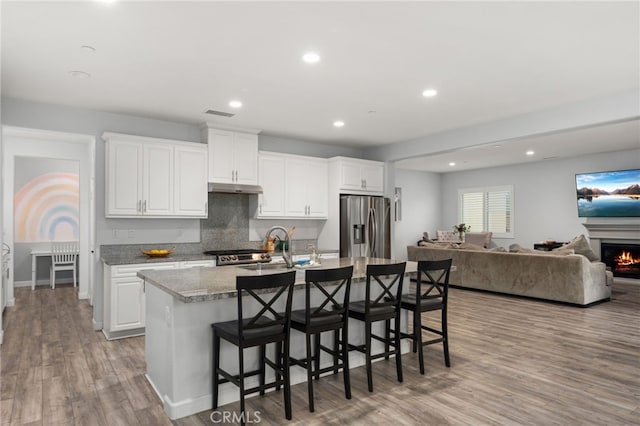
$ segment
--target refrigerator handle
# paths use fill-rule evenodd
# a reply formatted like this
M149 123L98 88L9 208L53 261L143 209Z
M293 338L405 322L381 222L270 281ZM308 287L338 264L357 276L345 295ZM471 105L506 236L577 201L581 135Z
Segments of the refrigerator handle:
M377 227L375 210L370 208L369 213L369 244L370 254L372 257L376 257L376 253Z

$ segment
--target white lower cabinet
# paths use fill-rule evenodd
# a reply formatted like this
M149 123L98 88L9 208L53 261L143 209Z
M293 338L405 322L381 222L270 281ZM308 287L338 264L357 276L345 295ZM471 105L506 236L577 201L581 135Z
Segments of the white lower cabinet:
M145 320L145 297L143 280L137 277L137 272L145 270L161 270L215 266L215 260L197 260L195 261L170 262L120 265L104 265L104 313L103 332L108 340L144 334Z

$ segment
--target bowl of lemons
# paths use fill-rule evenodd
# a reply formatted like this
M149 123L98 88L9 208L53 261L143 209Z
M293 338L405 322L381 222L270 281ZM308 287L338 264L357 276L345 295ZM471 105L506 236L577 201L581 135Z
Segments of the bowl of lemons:
M166 257L172 253L175 249L175 247L173 247L169 249L155 249L145 250L141 248L140 251L144 254L150 257Z

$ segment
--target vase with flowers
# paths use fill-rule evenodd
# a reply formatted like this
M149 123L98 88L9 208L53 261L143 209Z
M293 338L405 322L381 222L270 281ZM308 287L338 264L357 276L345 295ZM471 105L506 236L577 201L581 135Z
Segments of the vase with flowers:
M454 225L453 227L453 231L458 234L459 240L460 242L464 242L464 237L465 233L470 231L471 227L470 225L466 225L465 223L460 223L462 224Z

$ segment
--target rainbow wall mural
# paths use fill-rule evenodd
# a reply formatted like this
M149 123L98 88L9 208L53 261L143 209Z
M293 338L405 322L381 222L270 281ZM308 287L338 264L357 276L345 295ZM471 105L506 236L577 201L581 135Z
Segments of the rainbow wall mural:
M43 174L33 179L19 189L14 196L15 242L70 241L79 239L79 175L75 173L63 173L57 172Z

